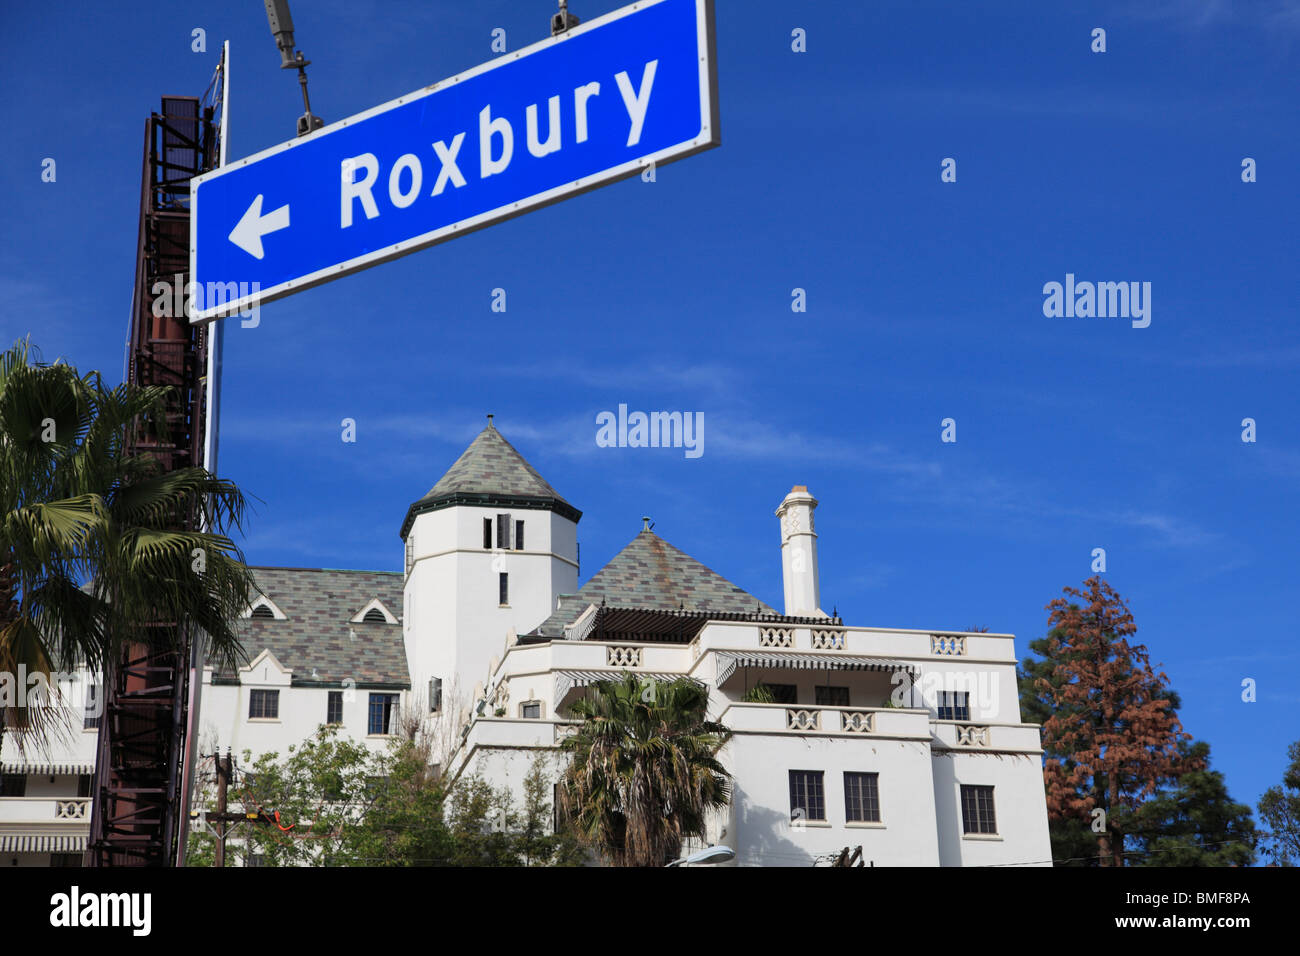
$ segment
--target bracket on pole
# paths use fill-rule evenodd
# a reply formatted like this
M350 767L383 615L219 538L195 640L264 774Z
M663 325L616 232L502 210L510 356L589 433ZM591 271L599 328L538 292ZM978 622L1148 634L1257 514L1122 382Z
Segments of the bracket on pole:
M552 16L550 25L551 35L556 36L579 24L580 20L577 16L568 12L567 5L567 0L559 0L559 12Z
M264 0L270 28L282 58L281 69L297 69L305 112L297 121L297 136L302 137L322 127L325 123L321 118L312 114L309 100L307 78L305 69L310 63L300 51L295 51L294 30L288 0Z

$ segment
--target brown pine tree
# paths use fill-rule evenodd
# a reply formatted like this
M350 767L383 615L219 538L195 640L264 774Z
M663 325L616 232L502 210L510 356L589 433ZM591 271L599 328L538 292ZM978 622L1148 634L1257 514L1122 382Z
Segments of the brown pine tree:
M1050 631L1035 686L1040 697L1051 706L1052 714L1043 725L1043 747L1049 755L1044 768L1049 816L1055 820L1076 819L1087 825L1094 821L1093 809L1105 811L1105 826L1095 826L1102 865L1124 865L1124 825L1130 814L1162 784L1198 767L1181 753L1179 743L1189 739L1174 711L1176 696L1167 688L1167 674L1153 672L1145 646L1129 641L1138 629L1123 598L1098 576L1084 582L1084 591L1066 586L1063 596L1048 604Z

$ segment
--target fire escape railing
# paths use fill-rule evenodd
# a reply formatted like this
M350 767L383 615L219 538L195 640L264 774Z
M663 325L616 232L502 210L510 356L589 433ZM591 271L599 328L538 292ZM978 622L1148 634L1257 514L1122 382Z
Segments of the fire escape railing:
M216 166L218 143L212 108L191 97L164 97L161 110L146 121L138 247L127 370L127 381L142 386L165 385L171 388L166 410L167 435L164 441L137 428L127 438L127 451L154 456L167 471L203 464L208 329L190 325L183 305L190 246L190 179ZM165 866L174 863L183 826L184 766L192 636L185 621L156 625L179 633L129 642L105 668L105 710L99 733L93 810L86 862L90 866ZM167 290L169 308L154 308L160 282ZM198 514L186 522L193 528Z

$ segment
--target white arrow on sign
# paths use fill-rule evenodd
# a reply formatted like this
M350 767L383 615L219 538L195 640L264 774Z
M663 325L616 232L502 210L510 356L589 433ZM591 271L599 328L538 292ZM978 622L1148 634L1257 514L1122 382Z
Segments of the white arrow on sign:
M264 256L262 237L270 233L289 227L290 223L290 213L288 203L262 216L263 194L258 194L233 230L229 235L230 241L260 261Z

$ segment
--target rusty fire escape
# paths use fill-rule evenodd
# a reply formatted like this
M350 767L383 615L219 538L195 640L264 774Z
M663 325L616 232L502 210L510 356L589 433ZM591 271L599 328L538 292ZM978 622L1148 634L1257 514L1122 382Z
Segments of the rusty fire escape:
M127 437L128 452L152 455L168 470L204 464L205 384L209 328L190 325L183 306L178 312L173 291L169 308L155 308L159 284L184 292L189 270L190 232L190 178L212 169L218 162L218 128L213 120L214 108L193 97L163 97L161 110L146 120L140 219L130 335L127 345L127 381L143 386L170 385L165 442L139 429ZM159 625L181 632L150 643L131 643L105 669L105 711L99 733L93 813L86 862L92 866L166 866L175 863L184 820L186 735L194 637L185 621Z

